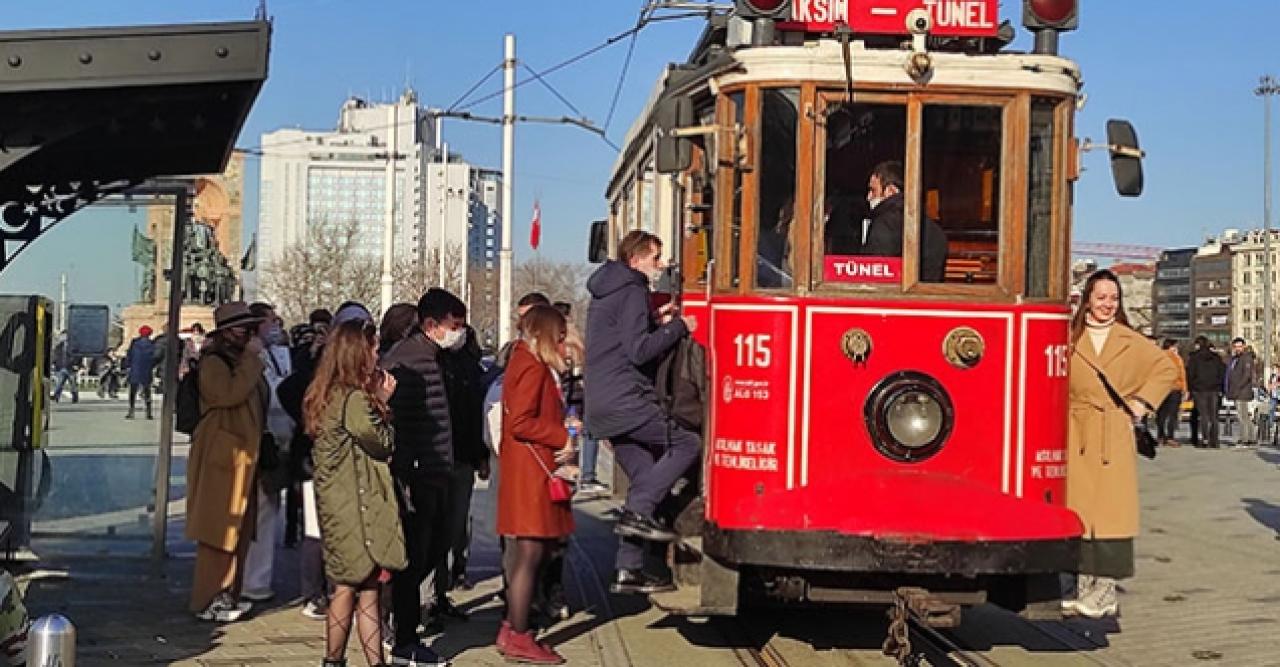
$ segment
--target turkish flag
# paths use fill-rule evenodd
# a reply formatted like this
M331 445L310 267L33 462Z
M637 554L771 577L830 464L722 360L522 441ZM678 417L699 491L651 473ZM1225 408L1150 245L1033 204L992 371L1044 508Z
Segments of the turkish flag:
M540 243L541 227L541 219L540 204L535 200L530 236L530 242L532 249L537 250Z

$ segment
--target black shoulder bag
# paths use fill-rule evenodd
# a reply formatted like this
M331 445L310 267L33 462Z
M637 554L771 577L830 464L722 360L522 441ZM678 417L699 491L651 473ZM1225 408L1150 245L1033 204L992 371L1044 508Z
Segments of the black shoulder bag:
M1157 454L1156 440L1142 421L1138 419L1129 406L1115 389L1101 369L1085 358L1079 357L1096 372L1098 377L1112 401L1121 408L1134 420L1133 425L1136 449L1139 454L1148 459L1155 459Z

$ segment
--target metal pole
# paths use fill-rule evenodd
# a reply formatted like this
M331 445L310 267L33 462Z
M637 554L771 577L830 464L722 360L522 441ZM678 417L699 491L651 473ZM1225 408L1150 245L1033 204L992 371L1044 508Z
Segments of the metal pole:
M1264 209L1263 228L1264 232L1263 249L1263 265L1264 269L1263 292L1264 305L1263 342L1263 367L1262 380L1265 386L1270 385L1272 350L1274 344L1273 319L1271 260L1272 167L1271 108L1271 97L1280 93L1280 84L1270 75L1261 77L1260 84L1255 93L1264 99Z
M59 303L57 333L65 332L67 327L67 287L68 283L67 274L63 272L60 278L60 299Z
M500 291L498 323L499 327L499 345L503 345L511 339L512 287L512 262L511 235L513 202L515 103L515 68L516 64L515 37L512 33L505 36L504 81L503 150L502 154L503 174L501 211L502 221L501 247L499 253L499 269Z
M383 256L380 299L381 303L381 312L385 313L393 303L393 279L392 275L394 258L394 232L396 208L395 204L396 192L396 159L398 155L398 113L400 104L398 100L393 107L390 149L387 160L384 191L387 200L384 206L385 216L383 246Z
M183 297L183 262L185 230L188 219L191 194L190 185L175 186L173 237L171 248L171 265L169 273L169 294L165 341L167 351L165 355L162 382L163 391L160 418L160 443L157 457L153 523L153 558L157 564L165 561L169 490L169 478L171 473L174 414L176 400L177 372L180 353L179 320Z
M438 269L438 285L444 289L449 289L445 282L445 250L446 230L448 222L449 205L448 200L450 192L449 187L449 171L448 146L446 142L443 146L442 181L439 187L441 199L441 221L439 235L439 246L437 251Z

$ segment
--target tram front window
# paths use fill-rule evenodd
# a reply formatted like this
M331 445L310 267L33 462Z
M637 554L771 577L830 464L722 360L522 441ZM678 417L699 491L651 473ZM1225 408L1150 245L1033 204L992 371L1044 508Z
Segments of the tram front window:
M903 193L904 189L902 167L905 155L907 115L904 105L884 103L855 103L831 105L826 116L825 177L822 208L824 232L824 281L840 283L898 283L901 279ZM876 261L848 261L855 255L875 255Z
M937 221L945 235L945 281L949 283L994 284L997 280L999 263L1003 124L1003 108L993 106L926 105L922 113L920 210L924 219Z

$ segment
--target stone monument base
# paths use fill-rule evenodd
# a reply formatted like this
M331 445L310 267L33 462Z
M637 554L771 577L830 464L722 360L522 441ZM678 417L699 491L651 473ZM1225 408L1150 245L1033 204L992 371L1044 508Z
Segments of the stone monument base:
M144 325L152 327L153 336L157 335L166 327L168 316L167 304L163 303L154 304L136 304L126 307L122 314L124 328L123 347L127 349L128 344L138 335L139 328ZM181 307L179 321L181 330L186 330L194 323L200 323L207 333L214 328L213 307L200 305L185 304Z

